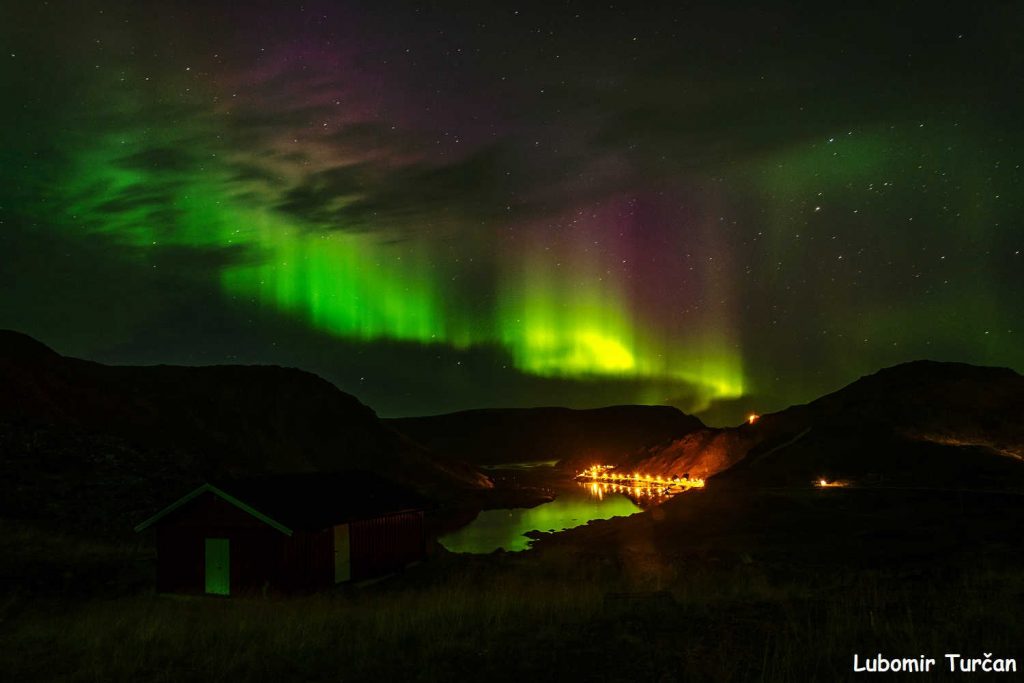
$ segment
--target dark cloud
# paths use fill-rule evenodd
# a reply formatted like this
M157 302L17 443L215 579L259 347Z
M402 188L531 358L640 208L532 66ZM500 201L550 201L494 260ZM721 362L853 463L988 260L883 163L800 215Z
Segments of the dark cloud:
M278 172L273 171L266 167L255 163L247 162L237 162L230 165L233 181L245 184L252 182L260 183L274 187L283 185L285 181L282 175Z
M126 169L168 173L183 173L193 171L197 165L198 161L194 154L182 147L154 146L125 156L118 160L118 165Z
M407 228L424 230L441 225L476 224L483 220L519 218L552 208L551 185L558 182L558 176L525 168L509 145L492 145L449 163L414 162L402 165L368 162L335 167L311 174L284 192L277 209L312 224L329 229L352 230Z
M104 198L93 206L93 210L101 214L122 215L132 212L141 211L152 213L152 217L164 221L176 218L180 213L172 209L175 193L180 186L176 183L158 185L141 183L114 189L109 184L102 188L96 186L94 196Z

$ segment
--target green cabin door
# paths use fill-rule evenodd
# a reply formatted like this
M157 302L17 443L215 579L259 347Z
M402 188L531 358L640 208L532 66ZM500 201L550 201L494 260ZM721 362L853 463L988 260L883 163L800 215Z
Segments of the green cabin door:
M334 557L335 579L336 583L347 581L351 578L351 569L349 531L349 524L339 525L334 527Z
M229 539L217 538L205 538L205 590L206 594L225 595L230 595L230 550Z

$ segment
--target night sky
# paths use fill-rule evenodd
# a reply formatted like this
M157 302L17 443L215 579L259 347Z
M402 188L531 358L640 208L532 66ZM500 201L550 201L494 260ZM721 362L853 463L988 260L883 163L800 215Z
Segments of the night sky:
M30 333L63 353L111 363L273 363L297 366L323 375L385 415L427 414L472 407L668 402L718 425L806 401L884 366L922 357L1024 368L1024 47L1024 4L1013 2L851 4L663 4L552 2L540 4L336 2L14 2L0 7L0 326Z

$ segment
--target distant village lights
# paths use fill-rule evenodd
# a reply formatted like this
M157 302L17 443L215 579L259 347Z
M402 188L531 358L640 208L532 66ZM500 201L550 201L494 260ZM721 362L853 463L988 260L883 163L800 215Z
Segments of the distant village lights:
M615 484L621 484L624 488L643 489L658 489L667 494L673 494L683 490L694 488L703 488L705 484L704 479L690 478L689 474L670 476L654 475L647 473L619 473L614 471L614 466L608 465L594 465L577 474L577 479L592 482L607 482Z

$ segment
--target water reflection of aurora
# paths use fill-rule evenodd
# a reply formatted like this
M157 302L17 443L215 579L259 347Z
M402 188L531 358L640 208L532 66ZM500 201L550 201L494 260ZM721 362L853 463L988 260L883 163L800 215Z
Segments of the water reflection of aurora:
M529 548L530 539L522 534L534 530L546 531L567 529L583 525L589 521L631 515L640 511L641 507L623 493L604 493L595 496L588 486L571 488L561 491L555 500L533 508L504 509L484 511L471 523L438 539L451 552L488 553L500 548L509 551L520 551Z

